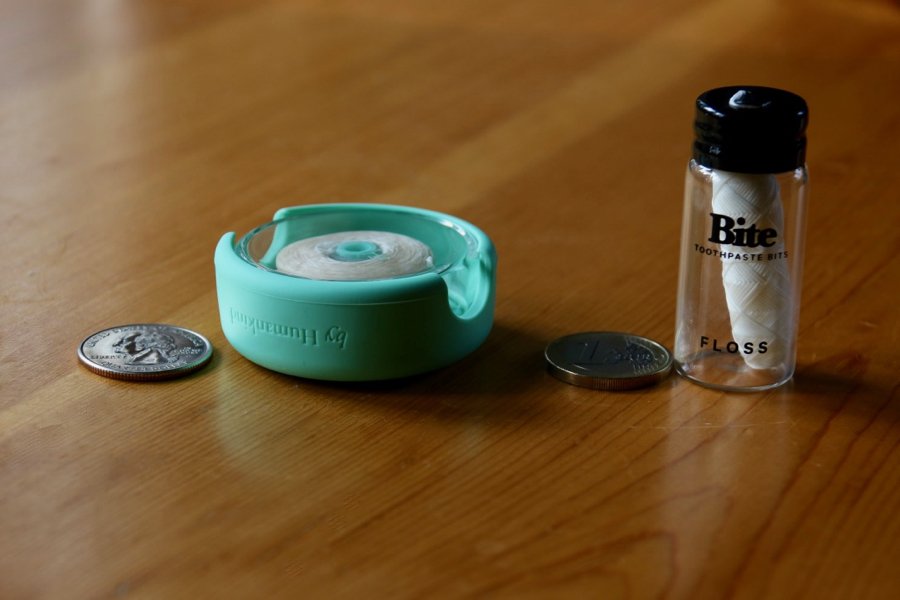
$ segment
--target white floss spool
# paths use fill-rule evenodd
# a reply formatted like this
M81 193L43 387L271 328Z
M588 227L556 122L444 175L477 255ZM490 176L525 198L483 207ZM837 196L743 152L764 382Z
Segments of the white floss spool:
M394 278L423 272L433 267L433 256L430 248L419 240L400 234L382 231L344 231L307 238L289 244L280 250L276 256L275 266L279 272L315 280L346 281L362 281Z
M790 323L791 289L788 267L786 260L722 260L722 279L731 323L733 339L742 348L749 343L755 349L762 343L769 347L766 353L756 352L742 355L748 366L758 369L775 367L784 360L784 349L789 346L782 337L794 331ZM715 213L728 216L738 222L755 224L758 229L773 229L779 232L783 231L784 218L778 183L774 175L766 174L743 174L713 170L712 175L712 208ZM762 254L782 253L785 249L783 237L779 236L774 246L751 248L720 244L720 250L723 255Z

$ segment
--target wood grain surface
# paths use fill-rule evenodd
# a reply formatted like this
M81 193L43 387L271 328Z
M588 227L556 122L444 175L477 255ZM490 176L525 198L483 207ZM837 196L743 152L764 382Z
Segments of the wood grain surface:
M696 0L298 1L3 0L0 17L0 598L448 598L891 599L900 597L900 233L900 4L890 0ZM612 394L565 385L544 372L542 348L557 336L584 330L628 330L672 345L681 208L694 98L707 88L740 82L795 90L810 102L810 201L797 374L789 385L768 393L726 395L673 377L648 390ZM226 343L218 322L212 254L220 235L265 223L280 206L344 201L400 203L449 212L475 223L493 238L500 256L495 329L479 351L450 367L410 380L378 385L337 385L277 375L243 359ZM84 337L104 327L133 322L172 322L207 334L217 350L211 366L191 377L163 383L137 384L100 378L78 365L74 350Z

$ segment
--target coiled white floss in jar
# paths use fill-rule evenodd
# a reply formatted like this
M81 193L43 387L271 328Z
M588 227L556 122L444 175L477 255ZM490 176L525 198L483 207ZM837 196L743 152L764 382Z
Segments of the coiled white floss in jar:
M405 235L382 231L344 231L307 238L288 244L277 253L275 262L276 270L286 274L316 280L343 281L359 281L387 279L411 275L427 271L433 267L433 256L430 248L421 241Z
M688 166L685 188L674 356L677 371L692 381L713 388L737 391L766 390L783 384L792 377L796 364L796 345L804 242L807 174L805 160L808 109L805 100L789 91L757 86L735 86L712 89L697 97L692 158Z

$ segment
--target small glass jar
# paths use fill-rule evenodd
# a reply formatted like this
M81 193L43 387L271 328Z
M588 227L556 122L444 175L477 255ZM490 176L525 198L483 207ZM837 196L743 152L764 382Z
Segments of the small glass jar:
M701 385L725 390L746 391L770 389L788 381L794 373L805 231L806 172L805 163L807 108L803 98L782 90L751 86L712 89L698 97L694 149L686 176L675 335L675 366L680 374Z

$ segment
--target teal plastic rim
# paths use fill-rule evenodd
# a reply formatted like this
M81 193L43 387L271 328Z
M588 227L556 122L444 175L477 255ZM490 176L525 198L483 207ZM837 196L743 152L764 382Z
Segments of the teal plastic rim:
M215 267L221 326L230 344L244 357L261 366L286 374L315 379L342 381L361 381L399 378L426 372L455 362L480 346L492 328L495 298L496 251L490 239L476 226L450 215L418 208L377 204L323 204L285 208L276 212L273 221L256 228L238 240L233 232L223 235L215 251ZM273 264L279 249L301 239L338 232L360 230L393 232L415 238L431 248L434 266L422 272L393 278L361 281L333 281L309 279L278 272ZM341 248L348 257L364 256L374 250L363 244Z

